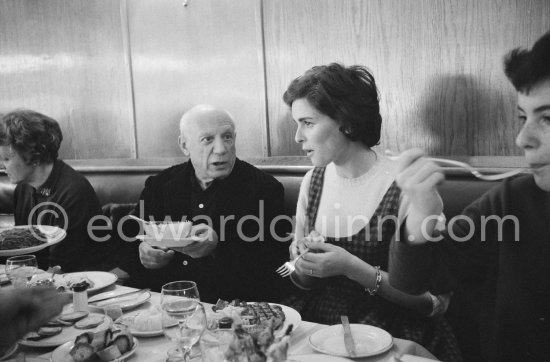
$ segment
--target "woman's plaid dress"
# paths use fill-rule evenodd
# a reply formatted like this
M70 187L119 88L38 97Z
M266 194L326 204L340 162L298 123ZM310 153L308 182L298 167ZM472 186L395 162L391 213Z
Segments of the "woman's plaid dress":
M350 322L373 325L384 329L395 337L412 340L422 345L443 361L461 361L460 353L454 334L445 319L441 317L429 318L391 303L376 295L372 296L359 284L343 276L324 278L321 286L315 289L304 291L287 299L284 303L299 311L304 320L330 325L340 323L340 315L348 315ZM326 237L326 242L339 246L373 266L379 265L382 270L387 271L390 245L395 235L400 195L400 190L394 182L387 191L367 226L351 237L337 238ZM307 227L306 234L313 230L322 193L325 168L314 168L310 185L306 219ZM378 220L388 220L383 223Z

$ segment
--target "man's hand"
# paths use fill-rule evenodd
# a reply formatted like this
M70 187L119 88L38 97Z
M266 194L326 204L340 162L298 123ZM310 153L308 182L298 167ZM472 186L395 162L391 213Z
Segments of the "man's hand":
M174 255L174 251L165 248L161 248L153 247L149 244L143 240L139 246L139 254L141 262L144 267L148 269L156 269L164 267L169 264Z
M184 254L188 255L193 258L200 258L205 257L213 253L217 246L218 242L218 236L215 230L214 230L206 224L199 224L193 226L191 230L191 234L195 242L187 246L180 248L173 248L174 250Z
M67 293L59 293L54 288L35 287L29 288L7 289L0 291L0 349L10 346L26 334L27 332L35 330L60 313L64 305L71 301L71 296Z
M443 208L443 203L436 186L444 180L444 176L440 167L435 163L424 158L424 152L419 149L413 149L403 152L398 159L398 167L399 173L396 178L397 185L400 187L403 193L411 201L406 223L406 230L409 238L408 242L425 242L427 238L432 236L434 228L436 224L436 217L442 214ZM427 224L427 218L431 219Z

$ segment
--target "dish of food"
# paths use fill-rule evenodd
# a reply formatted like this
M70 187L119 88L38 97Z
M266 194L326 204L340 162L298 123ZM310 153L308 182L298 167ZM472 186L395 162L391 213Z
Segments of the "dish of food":
M66 234L65 230L55 226L39 225L22 225L0 230L0 256L14 256L32 253L53 245L58 243L65 238Z
M144 241L151 245L151 246L168 248L183 247L187 246L198 240L197 238L193 236L187 237L183 237L179 239L160 238L147 235L136 235L136 239Z
M76 314L74 313L64 313L56 319L62 319L61 322L54 320L48 325L41 328L49 328L45 330L46 333L51 333L54 335L42 337L36 335L37 333L33 332L29 333L20 340L18 344L31 347L56 347L68 342L72 341L79 335L86 331L97 332L105 330L111 326L112 322L111 318L105 315L96 313L85 313L83 317L75 315L73 319L69 314ZM87 324L86 320L92 322L94 318L94 324ZM94 327L84 328L84 327L96 324ZM76 324L80 322L79 329ZM99 325L96 325L97 321L99 321ZM59 330L55 328L62 328Z
M133 355L138 347L139 343L137 339L127 332L107 330L102 334L98 334L91 336L84 334L77 336L75 340L66 343L53 350L51 358L51 362L75 362L73 355L79 355L78 361L88 361L121 362Z
M230 302L218 301L218 303L210 308L206 307L209 324L213 324L220 323L224 317L228 317L240 324L242 324L245 329L261 323L273 318L277 320L274 326L276 336L283 336L291 324L294 331L301 322L301 315L295 310L287 306L279 304L263 302Z
M78 272L54 275L53 280L55 287L70 292L73 285L78 283L87 282L89 285L87 292L93 292L102 289L115 283L118 278L115 274L107 272L91 271L89 272ZM43 285L42 280L48 279L52 276L48 273L43 273L34 276L29 285Z
M359 324L351 324L350 326L353 337L355 343L357 358L373 356L383 353L389 350L393 344L393 340L391 335L383 329L369 325ZM310 336L309 342L312 347L319 352L331 355L343 357L351 357L347 351L345 346L343 328L341 324L336 324L319 330Z
M116 321L127 326L132 334L137 337L143 337L145 338L163 335L160 306L154 306L146 310L144 310L124 316Z

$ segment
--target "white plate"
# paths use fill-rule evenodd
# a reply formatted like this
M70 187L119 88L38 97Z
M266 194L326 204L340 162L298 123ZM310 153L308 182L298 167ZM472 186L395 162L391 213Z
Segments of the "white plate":
M306 354L302 355L289 355L286 362L351 362L352 360L346 358L328 355L320 354Z
M72 292L67 288L72 284L81 281L84 277L92 281L93 285L91 288L87 289L88 293L102 289L115 283L118 278L115 274L107 272L93 271L88 271L86 272L78 272L54 275L54 281L57 286L65 286L67 292ZM31 282L43 279L48 279L52 275L49 273L42 273L34 276Z
M293 327L292 331L296 331L298 327L301 322L301 315L294 309L290 307L284 305L272 303L269 304L274 305L279 305L282 309L285 315L285 321L281 329L280 329L274 334L278 335L282 335L287 330L288 326L292 324L294 326Z
M122 311L130 310L139 306L143 304L148 301L151 297L151 292L144 292L139 294L123 295L119 297L114 297L108 300L97 302L89 305L92 307L99 308L104 308L108 306L112 306L117 305L121 307Z
M0 356L0 361L4 361L11 356L17 351L18 344L16 342L11 348L7 350L5 354L2 356Z
M74 345L74 341L70 341L62 345L57 348L52 352L51 361L54 362L72 362L73 360L70 355L70 351ZM108 362L120 362L124 361L129 357L134 354L139 345L138 341L134 336L133 341L134 344L132 349L118 358L114 359Z
M88 315L98 315L104 317L103 323L98 326L94 328L86 329L78 329L73 326L64 326L61 333L54 336L49 337L34 341L22 339L18 343L25 346L34 347L56 347L61 345L67 342L73 342L77 336L85 332L94 332L104 330L110 327L112 323L112 319L105 315L96 313L91 313Z
M128 327L130 333L137 337L144 337L146 338L160 336L164 334L162 328L155 330L150 330L144 331L135 329L134 321L136 317L142 314L146 316L148 314L151 314L153 308L160 308L160 306L156 306L150 308L146 310L142 310L132 313L124 315L123 317L117 320L117 322L120 322ZM161 314L160 309L154 312L155 319L158 318L158 324L161 325ZM149 319L151 316L149 315Z
M356 347L357 358L372 356L385 352L391 348L393 344L392 336L384 330L373 326L360 324L350 324L351 330ZM309 342L312 347L319 352L336 356L347 357L351 357L348 353L345 347L343 329L342 325L338 324L321 329L309 337Z
M46 242L36 246L18 249L0 250L0 256L14 256L32 253L53 245L58 243L66 237L66 233L65 230L55 226L41 225L34 225L34 227L38 228L46 237ZM0 230L0 232L11 229L23 229L31 227L32 225L21 225L8 228L4 228Z
M178 239L160 238L156 238L152 236L146 235L137 235L136 238L137 239L144 241L151 245L151 246L168 248L177 247L185 247L200 239L194 236Z

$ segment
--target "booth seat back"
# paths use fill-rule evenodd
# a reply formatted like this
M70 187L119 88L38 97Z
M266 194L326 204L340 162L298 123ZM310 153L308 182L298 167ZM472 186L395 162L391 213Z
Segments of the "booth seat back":
M131 171L81 171L88 179L96 191L101 204L112 203L136 203L145 184L146 178L158 172L150 170L133 170ZM448 220L459 214L465 207L498 183L481 181L471 176L460 174L448 175L444 183L438 187L444 203L444 212ZM285 190L285 198L284 202L286 215L294 216L301 182L307 168L291 168L285 171L285 167L270 168L272 167L258 167L271 174L281 182Z

